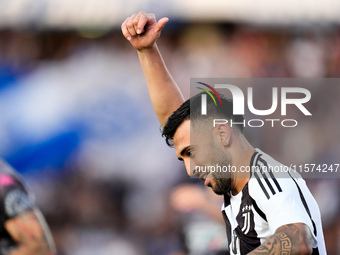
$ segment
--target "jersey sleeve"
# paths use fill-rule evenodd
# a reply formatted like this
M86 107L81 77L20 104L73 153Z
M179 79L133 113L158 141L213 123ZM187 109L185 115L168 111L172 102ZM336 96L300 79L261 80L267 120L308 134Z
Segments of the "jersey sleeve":
M25 184L19 180L16 176L8 174L0 174L0 195L1 193L0 202L0 207L4 213L2 217L3 221L4 222L9 219L13 218L19 215L24 212L31 210L35 207L35 204L33 196Z
M250 193L260 209L262 210L266 217L269 227L271 233L274 234L277 228L287 224L300 223L304 223L310 228L312 235L316 238L313 233L314 229L312 221L308 213L308 210L304 204L301 192L298 187L298 184L291 178L277 178L268 176L268 178L251 178L250 183Z

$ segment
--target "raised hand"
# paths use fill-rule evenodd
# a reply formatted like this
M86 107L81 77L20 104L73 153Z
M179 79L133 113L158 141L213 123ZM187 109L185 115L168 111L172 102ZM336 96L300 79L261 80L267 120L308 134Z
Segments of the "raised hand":
M129 17L122 23L121 28L123 34L126 39L129 40L133 47L140 51L144 49L152 48L159 37L162 30L169 19L165 17L161 19L157 22L154 14L152 13L146 14L143 10L137 14L134 14L130 17Z

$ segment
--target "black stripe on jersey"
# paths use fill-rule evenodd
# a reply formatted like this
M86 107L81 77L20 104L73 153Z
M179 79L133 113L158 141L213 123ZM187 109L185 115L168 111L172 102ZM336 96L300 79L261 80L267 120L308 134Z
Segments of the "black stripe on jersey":
M297 187L299 192L300 198L309 217L312 223L314 231L313 231L315 236L317 235L317 231L314 221L312 219L310 211L306 201L300 188L298 184L294 178L292 177L291 177L293 181L294 181ZM291 176L290 173L288 174Z
M279 192L282 192L282 188L280 186L273 173L270 169L267 163L264 159L261 158L262 154L258 154L258 157L256 157L255 163L254 165L258 167L262 176L266 183L272 194L273 195L277 194L269 180L271 178ZM258 174L254 171L252 171L265 195L266 195L267 199L270 199L270 196L268 192L260 178ZM263 169L263 166L267 167L266 168L266 172L268 172L270 176L270 178L267 176ZM255 158L254 156L255 154L252 156Z
M225 209L222 210L222 215L226 225L226 232L228 244L228 248L231 241L231 224L229 220L225 211ZM229 204L230 206L230 197L228 195L224 195L224 208L226 208Z
M252 202L253 207L255 210L260 216L261 217L267 222L267 220L266 216L263 212L258 206L255 200L250 197Z
M262 183L262 182L259 177L257 173L255 172L254 171L254 175L258 182L260 186L267 198L268 200L270 197L267 191Z
M263 171L262 166L260 169L260 172L268 186L271 191L274 196L276 193L268 179L267 176Z
M282 192L282 190L274 175L273 176L273 172L272 171L268 171L270 175L270 176L274 182L274 183L276 186L279 192ZM261 154L258 158L258 162L259 161L266 166L267 169L269 169L269 167L267 163L264 159L261 158L262 155Z
M222 213L223 218L225 222L226 228L226 233L228 244L228 248L229 246L229 245L231 242L231 225L229 220L226 214L225 210L223 210Z
M272 172L269 172L269 173L273 180L276 186L280 193L281 191L282 193L282 190L279 184L274 176Z
M310 210L302 192L298 184L295 179L291 176L290 172L288 172L292 179L295 183L298 189L301 201L302 202L307 213L312 223L313 228L313 232L316 237L317 235L317 229L315 223L312 218L310 211ZM313 249L312 255L318 255L319 253L318 247L314 248Z
M238 240L239 246L239 254L247 254L255 249L262 244L255 229L254 211L252 210L253 206L252 202L253 200L249 194L248 183L247 183L242 191L242 196L240 205L240 209L236 216L237 226L233 231L235 241L235 236ZM236 246L233 244L233 251L236 251ZM238 252L233 252L236 253Z

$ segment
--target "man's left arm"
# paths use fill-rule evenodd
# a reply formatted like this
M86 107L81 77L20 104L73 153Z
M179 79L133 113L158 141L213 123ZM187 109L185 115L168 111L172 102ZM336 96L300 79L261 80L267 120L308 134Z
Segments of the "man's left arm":
M302 223L296 223L284 225L278 228L272 236L268 239L260 246L249 254L251 255L278 254L285 254L289 255L300 254L312 254L312 236L311 232L309 228L306 224Z

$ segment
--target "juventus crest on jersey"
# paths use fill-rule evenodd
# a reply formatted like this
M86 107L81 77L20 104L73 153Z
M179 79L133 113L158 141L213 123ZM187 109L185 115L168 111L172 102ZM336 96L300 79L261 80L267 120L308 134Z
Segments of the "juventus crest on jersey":
M304 223L309 227L313 236L313 254L326 254L319 209L317 204L301 176L292 170L278 173L272 170L276 166L280 167L283 165L258 149L256 151L253 155L250 163L251 175L250 179L241 192L234 196L229 194L224 196L224 203L222 207L222 213L226 224L226 228L229 250L230 254L246 254L257 248L267 239L275 233L276 229L284 225L295 223Z

